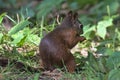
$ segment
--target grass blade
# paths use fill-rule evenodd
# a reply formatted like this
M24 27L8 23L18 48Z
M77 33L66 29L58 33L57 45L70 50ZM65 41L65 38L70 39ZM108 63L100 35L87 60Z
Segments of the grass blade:
M22 21L13 27L8 33L10 35L11 35L21 30L25 27L30 24L30 22L26 20L25 20L23 21Z

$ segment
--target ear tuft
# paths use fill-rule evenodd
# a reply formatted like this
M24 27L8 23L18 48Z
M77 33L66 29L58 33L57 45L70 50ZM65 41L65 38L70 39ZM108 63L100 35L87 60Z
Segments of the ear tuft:
M78 18L78 13L74 13L74 19Z
M72 18L73 12L71 11L69 11L67 15L67 16L71 16Z

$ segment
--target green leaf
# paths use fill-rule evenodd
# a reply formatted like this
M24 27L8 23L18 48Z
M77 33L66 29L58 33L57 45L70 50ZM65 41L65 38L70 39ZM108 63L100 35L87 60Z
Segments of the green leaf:
M110 69L118 69L120 66L120 52L115 52L108 58L107 63L107 67Z
M110 19L108 20L104 20L99 22L97 26L97 36L98 34L101 38L105 39L105 38L107 31L107 27L111 26L112 25L112 21L114 20Z
M110 71L108 76L108 80L120 80L120 69L114 69Z
M3 36L3 35L4 34L0 33L0 44Z
M120 31L118 29L116 30L117 38L120 42Z
M26 41L27 35L25 35L20 41L17 45L20 46L24 45L25 41Z
M13 40L14 39L12 42L12 44L17 45L21 40L22 39L24 38L23 32L19 32L17 33L13 35L12 36Z
M81 35L87 38L85 39L90 39L95 36L93 35L95 34L91 34L94 33L95 29L96 26L94 25L90 27L90 25L86 25L88 26L85 26L83 30L85 32Z
M27 20L23 20L25 21L22 21L16 25L8 32L10 36L11 35L14 34L21 30L25 27L31 23Z
M7 13L4 13L0 15L0 25L3 19L6 14Z
M39 78L40 74L38 73L36 73L34 77L34 80L39 80Z
M28 42L36 44L34 45L39 45L40 39L41 38L37 36L39 35L30 34L29 36L28 34L27 41Z

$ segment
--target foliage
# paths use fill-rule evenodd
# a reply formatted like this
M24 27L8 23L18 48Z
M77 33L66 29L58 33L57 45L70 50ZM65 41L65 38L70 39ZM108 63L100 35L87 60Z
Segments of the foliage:
M58 9L60 5L64 0L57 0L59 1L53 0L44 0L41 4L37 6L37 12L38 10L37 17L37 18L41 18L42 16L46 16L49 12L57 6ZM54 6L53 4L54 2Z
M27 20L23 21L22 21L16 25L8 32L10 34L8 35L14 34L19 31L31 23Z
M118 68L119 64L119 59L118 58L120 57L115 57L116 54L119 55L120 55L120 52L116 52L114 53L112 53L114 54L107 59L106 57L102 57L98 59L97 59L90 53L87 59L87 62L85 63L86 67L85 65L85 71L81 72L84 74L86 75L84 76L89 76L85 78L88 80L112 80L112 78L116 80L119 79L120 79L119 75L119 71L116 69L120 69ZM116 75L114 74L118 74L118 76Z
M64 9L60 7L65 3L67 3L68 8L66 9L78 10L78 12L82 10L82 9L87 12L87 14L81 13L80 16L79 20L84 24L84 32L82 36L86 37L86 41L80 44L79 48L87 48L88 55L86 58L81 55L80 56L78 52L74 54L76 61L78 65L77 70L75 74L70 74L66 72L63 74L65 74L63 78L67 79L66 78L74 80L75 79L84 80L82 79L89 80L119 80L120 78L120 70L119 72L120 66L120 26L119 22L115 23L113 23L117 17L117 21L120 21L119 17L120 17L118 13L120 5L119 6L120 2L119 0L112 1L114 0L95 0L97 1L88 0L84 1L80 0L45 0L38 2L37 6L31 6L31 4L22 5L23 0L19 1L15 0L0 0L0 8L2 13L0 15L0 59L1 57L9 59L9 64L4 68L5 67L0 67L0 75L2 74L6 77L10 76L9 79L16 79L21 78L27 76L31 76L30 78L34 80L38 80L40 75L42 74L34 72L33 71L34 75L30 72L29 71L25 72L22 72L17 69L14 68L14 63L11 62L15 60L19 62L22 62L33 67L37 67L39 66L39 62L37 58L35 56L37 55L38 51L38 46L40 41L43 36L54 29L57 24L56 25L56 20L50 21L51 22L46 22L48 18L47 16L48 14L58 10L64 11ZM11 24L12 22L12 26L10 30L7 30L4 24L5 24L4 20L6 17ZM26 0L26 2L30 2L34 0ZM20 2L20 7L16 5ZM91 49L92 48L97 49L94 51ZM98 57L92 55L94 54L98 55ZM4 11L4 10L8 10L9 11ZM103 55L101 56L99 57L99 55ZM95 45L91 44L94 43Z

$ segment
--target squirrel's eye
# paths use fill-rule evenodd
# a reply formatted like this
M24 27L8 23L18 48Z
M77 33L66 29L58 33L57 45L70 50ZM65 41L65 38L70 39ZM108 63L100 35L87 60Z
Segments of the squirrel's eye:
M83 25L81 24L79 24L79 29L83 29Z
M80 27L83 29L83 25L81 23Z

